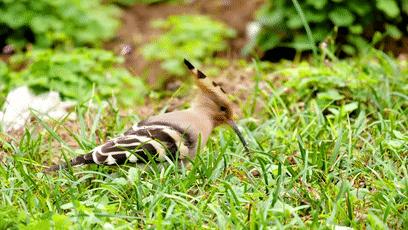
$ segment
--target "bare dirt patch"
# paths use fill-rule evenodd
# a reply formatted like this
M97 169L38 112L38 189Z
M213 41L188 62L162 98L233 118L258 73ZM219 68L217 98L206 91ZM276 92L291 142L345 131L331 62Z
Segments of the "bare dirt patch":
M122 26L115 40L107 44L106 47L113 50L117 53L122 53L125 57L125 65L133 74L141 76L148 73L147 79L150 84L154 84L156 80L156 76L162 72L159 67L158 63L154 63L146 61L139 52L139 48L144 44L148 42L162 32L151 27L151 22L158 19L164 19L171 15L184 14L198 14L207 15L211 17L222 21L237 31L237 37L229 42L229 50L216 55L232 59L239 57L241 48L245 45L246 41L245 31L247 23L252 20L257 9L265 0L195 0L190 3L180 4L172 4L166 3L146 5L147 4L136 4L125 10L122 19Z

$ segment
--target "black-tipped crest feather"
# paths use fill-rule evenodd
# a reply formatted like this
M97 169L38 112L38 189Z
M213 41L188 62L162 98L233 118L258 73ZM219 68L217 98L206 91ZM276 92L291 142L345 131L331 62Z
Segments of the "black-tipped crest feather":
M184 63L190 71L191 71L200 79L205 79L207 76L202 72L194 67L188 60L184 59Z
M189 70L192 70L196 68L188 61L189 60L184 59L184 62L186 66L187 66Z
M199 70L197 70L197 77L200 79L205 79L206 77L206 75Z

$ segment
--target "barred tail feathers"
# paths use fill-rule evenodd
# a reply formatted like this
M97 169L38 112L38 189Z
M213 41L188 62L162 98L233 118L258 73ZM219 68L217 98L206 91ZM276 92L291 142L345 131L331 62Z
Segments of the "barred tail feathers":
M163 161L168 157L171 159L175 159L176 153L179 152L179 158L182 159L188 155L189 149L184 138L182 133L167 126L159 125L152 125L150 126L134 126L121 136L111 140L95 148L89 153L77 157L70 161L71 166L76 166L89 164L110 165L119 165L127 162L131 163L142 162L146 163L151 160L159 161ZM54 171L66 168L66 164L52 166L44 171Z
M78 156L71 160L70 163L71 166L77 166L82 165L91 164L95 163L92 156L93 152L91 152L86 154ZM68 166L65 162L64 164L54 165L53 165L48 168L44 170L44 172L48 172L57 171L62 169L66 169Z

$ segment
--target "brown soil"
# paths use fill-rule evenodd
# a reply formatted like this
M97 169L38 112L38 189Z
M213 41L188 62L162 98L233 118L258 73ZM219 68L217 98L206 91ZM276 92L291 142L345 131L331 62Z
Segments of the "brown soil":
M402 37L399 41L393 40L395 39L388 38L382 42L380 47L381 49L383 45L383 49L387 51L391 51L395 56L405 55L408 54L408 36L404 36L406 37Z
M171 15L182 14L198 14L207 15L211 17L222 21L237 31L237 36L234 40L230 41L229 49L220 55L230 59L239 57L241 48L246 44L245 32L246 26L253 18L257 8L265 1L263 0L195 0L190 3L180 4L161 3L148 5L144 4L136 4L125 10L122 19L123 23L116 39L106 45L108 49L112 49L117 53L124 54L126 67L136 75L143 76L143 74L148 74L148 82L153 85L156 81L156 76L162 72L159 67L158 63L153 63L145 61L138 50L144 44L156 36L161 32L151 27L151 23L153 20L165 18Z

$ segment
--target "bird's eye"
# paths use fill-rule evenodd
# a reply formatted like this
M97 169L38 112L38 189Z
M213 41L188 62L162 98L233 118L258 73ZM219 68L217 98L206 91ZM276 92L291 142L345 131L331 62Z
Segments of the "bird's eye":
M222 112L226 112L227 110L228 109L224 106L221 106L220 109Z

